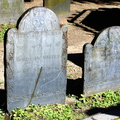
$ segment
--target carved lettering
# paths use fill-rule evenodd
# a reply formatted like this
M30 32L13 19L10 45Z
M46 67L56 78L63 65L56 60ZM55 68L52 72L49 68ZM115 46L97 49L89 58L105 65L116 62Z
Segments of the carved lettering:
M41 48L43 46L39 45L32 45L32 48Z
M38 56L33 58L24 57L26 58L18 57L15 59L18 61L24 61L22 62L27 61L36 61L41 59L42 58ZM47 56L43 56L44 59L54 59L52 58L56 59L62 57L59 55L51 55Z
M40 60L42 58L38 56L37 56L33 58L25 57L26 58L18 57L15 59L18 61L24 61L22 62L27 61L33 61Z
M43 56L44 59L48 59L55 58L60 58L60 55L50 55L48 56Z
M42 103L48 104L47 98L48 99L50 99L49 103L64 103L66 82L62 81L66 81L66 77L65 73L66 69L66 67L63 73L63 69L62 66L66 65L66 60L62 60L66 57L67 53L63 53L63 49L67 49L67 48L63 46L64 41L63 36L64 32L62 27L61 29L59 23L58 19L54 13L50 10L46 8L42 7L36 7L32 9L27 11L22 18L18 23L18 28L9 29L7 35L6 60L7 66L6 70L7 78L6 76L7 90L7 95L8 99L7 104L9 113L10 112L17 107L21 107L22 108L28 105L29 104L44 104Z
M33 45L29 47L32 48L34 49L37 48L42 48L42 45ZM26 46L17 46L15 47L21 50L26 48ZM58 41L56 44L55 42L55 47L60 47L61 45L60 41L59 43ZM50 47L49 48L54 46L51 44L46 44L46 47Z

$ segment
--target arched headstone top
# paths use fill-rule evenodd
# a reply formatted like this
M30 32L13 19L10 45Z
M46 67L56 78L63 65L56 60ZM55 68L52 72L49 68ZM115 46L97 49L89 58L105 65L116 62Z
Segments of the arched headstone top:
M58 19L54 12L47 8L43 7L36 7L29 9L25 14L25 16L24 14L22 18L21 16L21 19L18 24L18 31L20 32L24 32L39 31L48 31L60 29L60 24Z
M94 46L97 47L104 47L108 45L109 44L114 41L115 42L119 41L120 33L120 26L115 26L107 28L100 33L95 42Z

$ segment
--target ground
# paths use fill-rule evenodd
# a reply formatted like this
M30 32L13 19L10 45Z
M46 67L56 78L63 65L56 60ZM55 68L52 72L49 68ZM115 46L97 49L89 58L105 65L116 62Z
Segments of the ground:
M104 17L100 16L99 21L95 21L98 19L93 19L93 18L97 18L98 16L93 15L92 17L94 17L91 19L87 18L88 22L84 21L85 19L87 17L93 12L93 13L101 11L104 12L111 10L114 10L110 8L116 8L115 10L118 8L120 8L120 2L110 3L98 3L97 1L93 2L84 1L76 0L72 0L70 8L70 13L68 17L64 18L60 18L60 24L64 24L64 25L68 26L68 54L67 69L67 73L68 83L74 83L71 81L75 80L78 81L82 79L82 75L83 59L83 48L84 44L89 43L93 40L96 34L102 29L100 25L104 25L104 20L103 22L103 24L99 24L100 21L102 21ZM0 81L4 81L4 74L3 57L4 50L3 47L3 43L0 43ZM42 6L42 0L34 0L34 2L25 2L25 10L31 7L36 6ZM5 85L1 84L0 87L0 89L3 89ZM71 93L70 90L68 90L68 93ZM113 18L111 17L108 21L109 21ZM67 85L70 87L67 88L70 88L71 86L69 86L71 84ZM99 27L96 28L97 24ZM75 84L79 83L81 82L77 82ZM74 86L73 85L72 88L74 88ZM76 90L80 90L78 89L76 88ZM115 14L119 15L116 13L115 13ZM92 25L90 24L91 22L92 24ZM96 26L93 25L95 24ZM113 11L112 12L113 14ZM83 24L84 23L86 24ZM79 88L79 85L78 86ZM70 101L71 103L71 100Z

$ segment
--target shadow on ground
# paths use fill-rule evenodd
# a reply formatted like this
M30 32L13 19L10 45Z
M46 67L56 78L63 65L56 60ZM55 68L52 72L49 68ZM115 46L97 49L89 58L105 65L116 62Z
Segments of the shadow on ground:
M24 0L24 2L30 2L35 0Z
M77 26L82 28L83 30L91 32L95 34L108 27L115 26L120 26L120 16L119 18L120 14L120 9L118 8L101 8L97 9L90 9L84 10L80 12L76 11L78 12L74 13L74 15L72 15L68 18L68 22L75 23L76 25Z
M73 95L80 97L81 94L83 94L83 79L80 78L75 80L69 79L67 79L67 95L70 95L68 94Z
M80 97L80 94L83 94L83 78L79 78L74 80L72 79L67 79L67 94L72 94L76 96ZM77 53L75 54L68 54L68 60L70 60L70 61L83 69L84 65L84 57L83 53Z
M87 115L89 116L99 113L104 113L108 115L110 115L119 116L120 118L120 104L117 104L119 105L108 107L110 108L94 108L87 111L86 112Z
M84 63L84 54L82 53L77 53L73 54L68 54L68 60L69 60L80 67L82 67L83 69Z
M3 109L1 110L6 111L6 91L2 89L0 89L0 109Z
M90 2L98 4L110 4L108 5L113 4L117 4L114 2L120 2L120 0L73 0L72 3L75 1L76 2L85 3L86 2Z

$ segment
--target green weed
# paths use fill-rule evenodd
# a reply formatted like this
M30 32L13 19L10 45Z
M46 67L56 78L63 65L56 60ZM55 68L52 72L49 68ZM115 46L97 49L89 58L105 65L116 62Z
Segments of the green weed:
M3 84L3 82L0 82L0 84Z
M89 97L84 97L84 95L80 95L82 96L78 99L78 97L73 95L69 95L69 97L77 97L75 104L71 105L69 104L63 105L59 104L47 105L30 105L25 109L18 108L10 113L11 118L14 120L33 120L67 120L72 120L76 119L79 120L84 118L87 117L84 112L81 112L81 109L85 109L88 110L92 108L97 108L97 107L101 108L105 108L119 104L120 104L120 88L118 91L114 92L110 90L109 91L96 94L93 95Z
M5 115L1 109L0 110L0 120L4 120L4 115Z
M93 96L87 97L85 99L84 95L81 95L81 99L80 97L79 101L76 101L76 107L78 108L82 108L84 106L88 108L97 108L98 107L105 108L116 105L116 104L120 104L120 88L118 91L114 92L111 90L106 91L108 92L104 92L92 95Z
M9 28L14 27L14 25L8 24L1 24L0 27L0 42L3 42L5 33Z
M71 75L67 75L67 78L73 78L74 76L74 74L69 74Z
M67 97L77 98L79 97L73 94L68 94Z
M28 120L26 119L33 120L37 120L41 119L42 120L73 120L77 117L81 117L83 118L86 116L83 114L75 114L75 110L74 112L73 107L72 105L67 105L56 104L52 105L30 105L24 110L20 108L16 108L18 109L12 111L11 114L11 118L14 120L21 120L25 119Z

